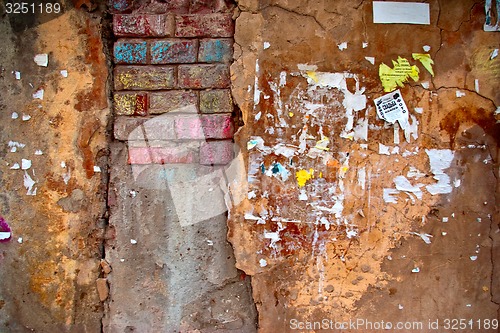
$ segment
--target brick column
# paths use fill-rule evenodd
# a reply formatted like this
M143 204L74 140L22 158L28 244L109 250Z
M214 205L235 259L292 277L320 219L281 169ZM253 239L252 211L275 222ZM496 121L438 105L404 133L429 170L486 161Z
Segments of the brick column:
M220 8L218 1L175 1L151 7L125 0L114 0L109 4L113 14L113 29L116 39L113 51L114 65L114 111L115 115L114 134L116 140L132 142L137 139L131 132L141 126L146 125L146 137L142 137L143 144L135 144L129 148L129 164L142 164L199 163L203 165L220 165L229 163L233 157L232 140L234 129L232 117L233 105L230 90L230 64L233 52L234 22L228 8ZM159 121L151 122L152 118L160 117Z

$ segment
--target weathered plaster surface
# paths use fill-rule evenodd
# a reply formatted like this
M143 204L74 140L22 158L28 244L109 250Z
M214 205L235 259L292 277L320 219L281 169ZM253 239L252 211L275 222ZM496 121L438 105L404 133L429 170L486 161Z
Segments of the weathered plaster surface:
M106 93L107 68L101 40L100 14L91 15L67 3L64 14L49 17L30 15L20 17L4 16L0 24L2 45L0 52L2 71L0 82L2 93L1 102L1 204L1 213L12 229L13 237L10 242L0 244L0 332L99 332L102 308L97 295L96 282L100 272L99 260L102 256L101 240L105 223L106 145L106 127L109 111ZM33 60L35 54L48 54L49 63L47 67L39 67ZM28 170L12 169L16 162L20 164L22 159L32 160ZM8 146L9 140L26 144L13 153ZM35 182L29 196L25 185L27 175ZM43 100L32 97L39 89L44 89ZM16 80L14 71L20 72L20 80ZM102 172L94 172L94 166L99 166ZM67 70L67 78L61 74L61 70ZM11 118L14 112L18 114L18 119Z
M431 1L431 25L425 26L372 24L371 2L277 1L240 1L235 36L235 62L232 67L234 99L241 109L245 123L236 136L245 160L244 173L249 176L232 187L246 190L234 201L240 203L231 209L229 238L234 248L238 267L252 276L253 296L259 310L259 332L291 332L290 320L307 321L365 319L373 321L427 321L455 317L498 319L498 165L499 128L494 113L498 105L498 60L490 61L489 53L498 46L498 35L481 31L484 18L481 4L463 3L459 11L449 11L437 1ZM372 100L384 94L378 75L378 64L389 64L399 56L412 60L412 53L421 53L424 45L430 46L429 54L435 62L433 78L421 65L419 82L405 84L401 92L410 112L411 128L406 133L377 118ZM442 177L451 181L450 191L433 195L438 180L429 154L451 154L452 158ZM411 190L401 185L401 175L411 183ZM380 144L390 148L388 155L380 153ZM384 189L394 196L384 201ZM364 58L375 57L375 66ZM476 78L480 86L479 92L474 91ZM429 245L424 240L426 233L431 235ZM459 98L457 90L466 94Z

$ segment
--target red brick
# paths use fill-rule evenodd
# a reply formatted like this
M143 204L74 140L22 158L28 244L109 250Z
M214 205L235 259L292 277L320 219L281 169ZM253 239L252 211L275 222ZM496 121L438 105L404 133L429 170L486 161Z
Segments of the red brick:
M198 44L198 40L174 39L165 39L152 41L149 44L152 65L153 64L188 63L193 63L197 61Z
M114 125L114 136L116 140L127 141L134 141L139 143L139 145L145 145L154 141L164 141L175 140L176 136L174 127L175 123L175 117L171 116L164 115L151 118L140 118L120 116L115 118Z
M148 105L148 98L147 93L142 92L138 93L128 92L114 92L114 109L116 115L130 115L143 116L147 115Z
M234 157L234 153L233 149L234 143L230 140L225 140L223 141L215 141L205 142L201 144L200 150L200 154L199 163L203 165L224 165L230 163Z
M233 137L234 131L234 126L232 118L229 114L222 115L200 115L178 116L175 121L175 128L177 139L193 139L197 140L210 139L228 139Z
M198 91L182 90L172 90L170 91L154 92L150 93L150 103L149 112L152 114L160 114L168 112L190 112L197 113L198 109L197 105L198 103Z
M197 161L195 152L182 146L174 146L170 147L129 147L129 155L128 164L166 164L189 163L194 163Z
M229 66L224 64L197 64L195 65L180 65L178 69L178 83L180 88L192 88L196 89L211 88L228 88L230 85L230 75Z
M174 67L168 66L116 66L114 72L114 78L115 90L150 90L169 89L175 87L175 78Z
M233 105L230 90L228 89L218 89L212 90L200 91L200 109L201 113L231 113L233 110Z
M198 58L198 62L205 63L226 62L230 62L233 58L233 39L204 39L200 41Z
M215 14L180 15L176 15L176 28L175 37L232 37L234 34L234 24L231 13L223 14L217 13Z
M138 15L122 15L118 14L113 16L113 31L116 36L154 37L168 37L173 36L175 21L174 15L150 15L146 14Z

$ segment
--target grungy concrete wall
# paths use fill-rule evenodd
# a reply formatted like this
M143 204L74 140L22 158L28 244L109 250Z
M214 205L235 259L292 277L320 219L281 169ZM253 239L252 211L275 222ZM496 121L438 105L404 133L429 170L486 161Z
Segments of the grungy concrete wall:
M238 203L230 212L229 239L234 248L238 268L252 276L253 295L259 314L259 332L319 332L318 326L340 332L343 323L356 322L357 326L344 325L342 332L359 332L381 327L381 322L421 322L424 326L415 332L434 332L428 323L438 320L443 330L446 318L464 318L487 322L499 318L499 276L498 147L500 132L498 121L500 59L491 55L499 48L499 33L482 31L485 20L484 3L477 1L430 1L430 25L373 24L372 1L343 1L243 0L238 2L240 13L236 21L235 44L235 62L231 67L234 99L242 111L245 124L235 136L245 159L244 177L232 185ZM409 122L404 128L379 119L373 100L385 94L378 72L382 62L392 68L400 56L420 71L418 77L397 87L409 110ZM414 60L413 53L428 54L433 63L434 77L418 60ZM476 321L470 331L480 331Z
M102 239L106 222L107 145L106 126L110 115L106 89L108 73L101 35L101 11L91 14L68 3L61 3L61 13L44 13L6 14L5 2L1 4L0 37L1 73L0 77L1 157L1 170L0 211L12 233L10 241L0 243L0 332L100 332L103 309L97 291L96 281L100 273L99 262L103 255ZM37 54L46 54L49 60L47 66L40 66L33 60Z

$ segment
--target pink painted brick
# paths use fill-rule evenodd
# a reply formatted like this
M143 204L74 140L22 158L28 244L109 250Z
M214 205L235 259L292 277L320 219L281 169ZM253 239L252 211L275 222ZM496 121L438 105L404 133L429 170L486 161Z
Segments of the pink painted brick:
M128 164L162 164L193 163L197 161L195 152L182 147L183 146L174 146L170 147L129 147L129 155Z
M176 15L176 28L175 37L232 37L234 34L234 23L231 13L217 13L213 14L182 15Z
M150 14L132 15L124 15L118 14L113 16L113 29L115 36L124 36L147 37L168 37L173 36L175 23L175 19L173 15L154 15Z
M172 91L150 92L150 103L149 112L152 114L160 114L170 112L187 112L198 113L198 92L189 90L170 90Z
M201 144L200 150L200 154L199 163L203 165L224 165L230 163L234 157L233 144L232 140L225 140L223 141L215 141L205 142Z
M115 90L150 90L169 89L175 87L175 74L174 67L170 66L116 66L114 72L114 80Z
M229 88L230 84L230 75L229 66L225 64L196 64L194 65L180 65L178 69L178 83L179 87L184 88L200 89L209 88Z
M218 115L202 115L201 116L195 115L177 117L175 121L175 128L177 139L192 139L196 140L211 139L228 139L233 137L234 131L234 126L232 118L230 114Z

